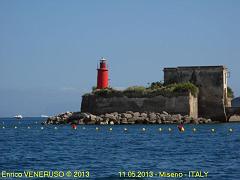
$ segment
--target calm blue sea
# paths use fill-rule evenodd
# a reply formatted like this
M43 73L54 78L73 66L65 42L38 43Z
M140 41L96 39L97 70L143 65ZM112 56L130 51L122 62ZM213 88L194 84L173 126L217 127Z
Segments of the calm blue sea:
M45 119L41 118L25 118L21 120L17 120L8 118L0 118L0 171L1 175L0 179L13 179L13 177L9 178L3 177L5 172L30 173L44 171L53 172L51 171L63 172L65 176L53 179L165 179L159 175L164 172L177 172L185 179L198 179L196 175L204 176L204 171L208 173L207 177L200 179L240 179L240 123L229 123L205 125L185 125L185 132L179 132L175 125L122 125L104 126L86 125L78 126L78 130L74 130L69 126L42 126L40 123ZM196 127L196 132L191 131ZM37 179L48 179L46 178L35 178ZM216 132L211 132L212 128ZM228 131L231 127L232 132ZM27 179L25 176L21 179ZM158 130L162 127L162 131ZM70 178L67 178L67 173Z

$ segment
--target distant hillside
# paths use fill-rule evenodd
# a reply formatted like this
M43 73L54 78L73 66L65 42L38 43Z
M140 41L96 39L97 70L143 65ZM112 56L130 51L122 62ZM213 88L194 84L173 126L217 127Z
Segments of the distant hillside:
M240 107L240 97L236 97L238 98L234 98L232 101L232 107Z

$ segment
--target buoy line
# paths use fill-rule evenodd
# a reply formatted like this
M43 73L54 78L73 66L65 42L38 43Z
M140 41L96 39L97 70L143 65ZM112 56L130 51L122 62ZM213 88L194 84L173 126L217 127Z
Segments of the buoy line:
M26 126L20 127L16 125L6 126L6 125L4 126L0 126L0 129L10 129L12 128L17 130L18 129L38 129L38 128L42 130L46 128L43 126L38 127L30 126ZM187 130L185 130L185 128L177 126L176 129L177 129L182 133L187 132ZM212 128L208 129L208 132L215 133L217 132L215 128ZM233 133L234 131L234 129L232 128L227 128L226 131L230 133ZM197 128L193 127L192 129L188 129L193 132L197 132L198 131ZM145 127L141 128L140 127L140 131L145 132L147 131L147 128ZM172 132L175 128L169 127L167 129L168 132ZM160 127L160 128L156 129L160 132L164 132L164 128ZM108 130L110 132L114 131L113 130L113 127L109 127ZM85 130L87 129L86 125L79 129ZM122 128L123 131L126 132L130 129L126 128ZM95 127L95 130L98 131L100 130L100 127ZM56 130L59 128L56 126L54 126L53 129ZM72 128L75 130L78 128ZM50 129L52 128L48 128L46 129Z

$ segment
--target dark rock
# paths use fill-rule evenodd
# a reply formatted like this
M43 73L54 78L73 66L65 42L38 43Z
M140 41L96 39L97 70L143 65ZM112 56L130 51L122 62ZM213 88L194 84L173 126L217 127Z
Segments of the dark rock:
M83 120L84 119L80 119L79 121L78 119L78 124L81 125L85 124Z
M135 124L135 119L134 118L130 118L126 121L128 121L128 124Z
M100 122L100 125L105 125L109 123L102 121L104 122Z
M132 114L126 113L122 113L122 117L121 115L122 118L127 118L128 119L133 117Z
M80 116L79 118L90 118L90 113L80 113L79 117Z
M192 118L188 116L184 116L182 119L184 123L188 124L189 123L194 123L194 125L197 120L196 118L193 122L193 118Z
M163 111L162 114L169 115L166 111Z
M135 121L136 124L144 124L145 120L145 118L143 117L138 117Z
M199 124L199 123L198 119L194 118L192 118L189 123L198 124Z
M110 114L113 114L111 115L118 116L119 113L118 112L114 112Z
M121 120L121 124L128 124L128 122L127 118L122 118Z
M138 112L134 112L133 115L133 117L139 117L140 115L140 113Z
M56 116L50 117L44 122L41 124L69 124L73 123L80 124L134 124L162 124L183 123L192 123L196 124L201 123L212 123L211 119L201 118L193 118L186 115L187 116L182 116L178 114L171 115L166 112L161 113L149 112L144 112L144 113L128 111L129 112L123 113L118 113L116 112L103 114L101 115L96 115L88 113L82 113L78 112L72 113L73 112L62 113Z
M96 121L91 120L89 121L85 124L92 125L96 124Z
M156 123L157 115L154 113L150 113L149 116L150 121L155 121Z
M116 119L116 116L112 114L105 114L105 117L111 119Z
M157 122L158 124L162 124L162 123L161 119L158 119Z
M207 119L206 122L207 123L211 123L213 121L211 119Z
M147 118L148 117L147 113L141 113L140 116L144 118Z
M170 121L168 122L172 121L172 116L170 115L166 115L165 117L165 121Z
M156 119L150 119L149 122L149 124L155 124L156 123Z
M133 111L126 111L126 113L131 114L133 114Z
M166 119L166 115L164 114L160 114L160 119L161 121L165 121Z
M97 116L90 114L90 118L88 118L92 121L96 121L97 120Z

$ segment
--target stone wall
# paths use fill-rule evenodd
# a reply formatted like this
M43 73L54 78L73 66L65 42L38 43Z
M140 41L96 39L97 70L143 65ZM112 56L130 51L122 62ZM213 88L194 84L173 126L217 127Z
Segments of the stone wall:
M173 83L177 83L190 82L194 84L199 88L198 101L198 110L199 116L213 119L219 121L226 121L225 107L228 103L227 96L227 69L223 66L198 66L194 67L184 67L168 68L164 68L164 83L169 84Z
M192 94L187 92L185 93L178 93L168 97L162 96L158 96L149 98L145 97L141 98L129 98L125 96L123 97L110 97L106 98L98 96L92 94L86 95L82 97L81 112L88 112L94 114L101 114L115 112L119 112L119 113L128 111L139 112L159 112L166 111L171 114L175 114L188 115L192 117L197 118L198 112L198 102L197 98L191 95Z

